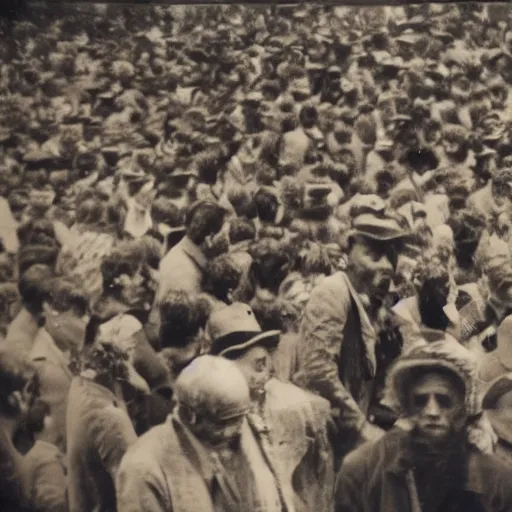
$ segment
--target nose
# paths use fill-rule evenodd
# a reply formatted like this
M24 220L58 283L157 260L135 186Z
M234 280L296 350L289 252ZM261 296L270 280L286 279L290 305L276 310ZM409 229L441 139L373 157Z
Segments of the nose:
M383 255L378 261L375 265L376 270L377 270L384 275L391 275L393 271L393 266L390 260L387 256Z
M440 415L440 408L438 403L434 396L430 396L426 406L425 407L424 412L426 416L432 419L438 418Z

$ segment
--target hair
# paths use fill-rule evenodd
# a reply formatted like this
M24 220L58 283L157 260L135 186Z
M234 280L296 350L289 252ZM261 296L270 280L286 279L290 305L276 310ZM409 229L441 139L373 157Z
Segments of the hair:
M123 274L133 277L139 269L143 263L145 254L143 248L140 243L136 243L136 241L131 241L118 245L109 255L105 257L101 265L101 271L103 282L103 288L104 292L110 295L116 295L119 291L119 287L114 281Z
M15 189L10 192L8 198L8 202L11 209L12 213L20 212L28 206L29 202L29 194L25 190L19 189Z
M152 204L151 209L151 213L154 223L163 223L173 227L178 227L182 225L184 221L184 212L170 200L160 195Z
M24 271L20 276L18 284L18 289L22 300L25 306L33 313L37 313L41 311L43 303L48 298L51 291L51 286L54 275L53 269L49 265L36 264Z
M81 202L77 208L76 213L76 222L82 224L94 225L98 225L102 222L104 214L105 208L105 202L97 198L89 198Z
M198 174L199 180L203 183L210 185L214 185L216 182L219 169L219 156L214 153L216 152L209 151L205 151L196 156L196 166Z
M198 333L200 329L205 327L207 321L210 313L210 308L207 302L200 297L193 297L186 292L181 291L172 291L167 294L159 306L160 316L160 328L159 335L161 348L180 347L186 346Z
M30 245L22 248L19 255L18 264L18 269L20 274L24 272L29 268L34 265L40 264L47 265L54 269L59 255L59 248L56 246L49 247L45 245Z
M222 228L224 221L225 213L220 206L208 203L199 203L191 207L187 213L186 220L186 228L187 236L196 244L200 246L208 236L217 234Z
M51 292L46 301L51 308L59 312L65 312L70 310L74 310L78 316L83 316L88 312L89 306L89 301L86 293L74 282L58 276L57 278L53 279L50 286Z
M261 189L254 195L254 202L256 206L257 214L260 220L264 222L274 222L278 211L279 205L278 199L276 198L275 194L268 190Z
M302 258L301 266L301 270L304 276L315 274L321 274L330 275L333 269L332 262L328 252L323 245L316 243L312 243Z
M275 239L266 238L261 240L250 249L250 254L253 259L251 267L251 274L255 281L260 287L276 293L280 285L287 275L293 265L289 253L289 248Z
M17 229L17 235L21 245L43 245L52 246L57 244L54 228L52 222L47 219L32 219L20 225Z
M228 190L228 199L233 207L238 217L251 219L256 218L258 214L254 198L244 187L240 186L241 187L234 187Z
M204 290L223 302L229 302L228 296L229 290L235 290L240 283L243 273L241 268L234 261L230 254L223 254L210 261L207 265L204 278L203 285Z
M231 244L234 244L248 240L251 241L255 240L256 236L256 229L254 225L251 221L245 219L235 218L229 221L229 239Z
M101 341L85 348L81 355L80 366L80 371L91 370L96 372L98 380L110 382L117 380L127 380L128 376L128 371L127 367L129 359L128 353L116 344L109 342Z
M0 413L6 416L15 416L19 411L11 401L10 398L13 393L18 391L22 391L29 382L36 379L37 374L35 369L22 352L17 350L2 348L0 350Z
M473 259L482 235L485 229L486 225L485 219L479 215L466 210L461 210L454 214L448 219L447 223L450 227L454 235L455 250L454 251L456 260L458 265L463 268L467 268L473 265Z
M278 330L284 333L288 331L290 322L291 322L297 326L299 319L299 313L297 309L292 306L289 302L280 298L278 298L272 301L259 301L255 300L250 303L253 310L255 317L264 332L265 331Z
M303 106L299 114L299 120L302 126L307 129L317 125L318 121L318 112L315 106Z

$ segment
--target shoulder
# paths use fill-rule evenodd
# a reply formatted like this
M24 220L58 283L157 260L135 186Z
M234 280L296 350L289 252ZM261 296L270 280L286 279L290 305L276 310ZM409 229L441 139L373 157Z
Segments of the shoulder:
M512 488L510 484L512 480L512 468L509 464L493 454L488 454L476 450L472 451L469 459L468 480L471 490L479 493L488 495L491 499L503 504L502 510L510 510L512 506Z
M156 466L160 466L160 462L166 459L176 451L173 447L175 438L174 430L167 420L165 423L152 428L140 437L127 450L123 458L121 465L121 469L127 471L136 472L143 475L151 468L152 469Z
M277 379L271 379L268 384L267 388L268 392L269 405L277 408L286 409L310 407L317 411L325 411L326 415L330 413L330 403L325 399L317 395L307 391L293 384L284 382Z
M340 471L340 475L353 475L360 478L369 473L377 473L381 472L397 457L401 451L403 443L407 433L399 429L393 429L385 434L382 438L374 442L369 442L364 444L347 455L344 460Z
M319 282L313 289L310 296L326 295L333 294L337 294L341 292L348 293L349 289L345 279L345 274L340 271L332 275L326 277Z

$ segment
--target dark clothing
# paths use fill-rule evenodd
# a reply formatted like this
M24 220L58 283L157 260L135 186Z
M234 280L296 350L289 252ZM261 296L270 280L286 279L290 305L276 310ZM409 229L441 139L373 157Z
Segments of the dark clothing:
M407 456L408 452L409 433L395 428L377 442L365 444L347 456L338 475L335 496L335 512L432 512L420 510L415 490L410 463ZM454 481L464 483L455 487L451 481L445 500L435 512L507 512L512 510L512 468L501 461L495 456L482 453L472 448L468 448L467 477Z
M115 480L120 462L127 449L137 438L128 415L116 398L108 389L82 377L76 377L72 382L69 395L67 414L67 428L69 504L71 512L116 512Z
M10 442L4 433L0 431L0 510L7 512L35 512L29 505L28 494L26 491L26 485L27 477L24 468L22 455L18 452Z

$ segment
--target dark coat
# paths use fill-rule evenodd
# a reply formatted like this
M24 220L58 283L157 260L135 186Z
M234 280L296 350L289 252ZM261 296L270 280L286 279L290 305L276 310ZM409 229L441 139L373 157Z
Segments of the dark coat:
M365 444L345 458L337 480L335 498L335 512L416 512L411 503L411 486L408 480L409 468L405 454L409 434L405 431L395 428L377 442ZM485 454L474 449L469 449L466 484L457 494L458 503L448 509L442 506L440 510L454 512L506 512L512 510L512 488L510 484L512 476L512 468L501 461L496 456Z

